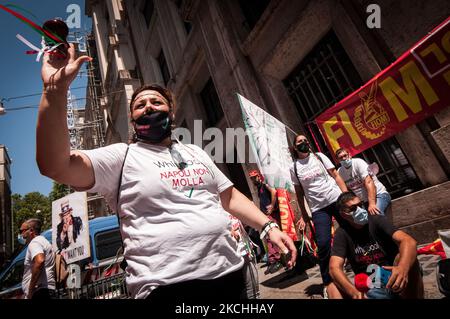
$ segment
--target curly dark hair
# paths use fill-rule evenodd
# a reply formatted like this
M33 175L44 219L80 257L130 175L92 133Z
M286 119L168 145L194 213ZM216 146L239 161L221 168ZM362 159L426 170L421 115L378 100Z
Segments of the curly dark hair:
M299 158L297 153L296 150L296 141L299 136L304 136L308 141L308 145L309 143L309 141L306 135L304 134L299 134L295 136L295 137L292 141L291 146L289 148L291 155L294 160L297 160Z
M295 160L298 159L298 155L296 151L296 143L295 145L297 137L297 135L293 140L289 148L289 150L293 159Z

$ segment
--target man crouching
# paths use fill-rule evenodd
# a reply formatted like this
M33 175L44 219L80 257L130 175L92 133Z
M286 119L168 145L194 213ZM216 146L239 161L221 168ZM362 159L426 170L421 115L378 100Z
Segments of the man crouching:
M343 298L364 299L382 299L409 298L422 299L424 291L421 272L416 252L417 244L413 238L404 232L395 228L387 218L379 215L369 216L361 201L352 191L342 193L337 200L337 205L341 215L348 223L337 229L334 239L329 267L331 277L341 293ZM356 287L346 275L343 270L344 263L347 258L355 274Z

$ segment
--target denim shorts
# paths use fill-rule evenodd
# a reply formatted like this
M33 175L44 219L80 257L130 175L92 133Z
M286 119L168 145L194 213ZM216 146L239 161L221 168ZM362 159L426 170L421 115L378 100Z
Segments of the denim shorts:
M385 192L384 193L378 194L376 196L376 205L378 209L382 212L382 215L386 215L385 214L387 208L391 203L391 197L389 193Z
M371 288L373 289L369 289L369 290L366 294L369 300L370 299L398 299L399 297L399 295L394 293L390 290L385 288Z

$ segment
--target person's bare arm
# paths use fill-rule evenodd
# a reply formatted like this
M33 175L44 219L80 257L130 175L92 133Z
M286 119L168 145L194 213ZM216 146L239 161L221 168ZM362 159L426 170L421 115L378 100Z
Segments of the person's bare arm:
M45 260L45 256L44 253L39 253L33 258L33 262L31 270L31 277L28 294L28 298L31 298L34 292L35 287L38 281L40 275L42 271L44 271Z
M60 183L73 186L79 189L88 188L94 184L95 180L92 166L88 157L80 152L74 151L70 152L69 134L67 124L67 113L66 109L67 99L67 91L71 83L76 76L83 63L91 58L86 56L75 59L75 50L72 44L69 49L67 58L63 60L59 60L51 54L45 54L41 73L43 82L43 92L40 103L38 117L36 133L36 160L41 173L46 176L51 178Z
M264 184L264 185L269 191L271 195L271 202L269 206L267 208L267 214L270 215L275 207L277 199L276 190L268 185L269 184Z
M310 218L307 212L304 201L305 195L303 189L301 185L294 185L297 196L299 206L301 213L300 219L296 222L297 227L301 230L303 230Z
M337 184L342 192L347 192L348 190L346 185L344 181L338 172L335 168L330 168L332 169L328 169L329 174L334 178Z
M344 262L344 258L336 256L331 256L329 264L329 268L330 274L334 282L341 292L343 292L347 295L354 299L364 299L364 294L357 290L355 286L351 282L345 274L343 270Z
M240 220L245 224L254 228L261 232L263 226L270 221L268 217L257 208L252 201L251 201L234 187L231 187L220 193L221 203L225 210ZM288 263L289 268L293 267L295 263L297 253L296 248L291 238L286 234L282 232L277 228L272 228L268 234L270 240L277 245L281 252L285 253L290 252L292 257Z
M376 187L374 183L373 179L369 174L364 180L364 184L367 191L368 199L368 212L372 215L378 215L382 213L379 210L376 205Z
M417 257L417 242L410 236L403 231L397 230L392 236L393 240L396 242L399 247L398 262L395 266L382 266L386 269L392 271L392 273L386 286L386 288L391 289L397 293L401 292L407 285L408 281L408 275L409 271L415 262Z

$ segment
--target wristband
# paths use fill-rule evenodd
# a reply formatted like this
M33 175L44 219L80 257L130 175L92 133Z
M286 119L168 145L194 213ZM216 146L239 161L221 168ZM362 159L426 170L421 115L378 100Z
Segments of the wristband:
M270 220L264 224L261 229L261 234L263 232L266 227L268 227L269 224L273 222Z
M269 232L272 228L279 228L278 224L272 221L268 221L263 227L260 236L261 240L267 239L266 238Z

